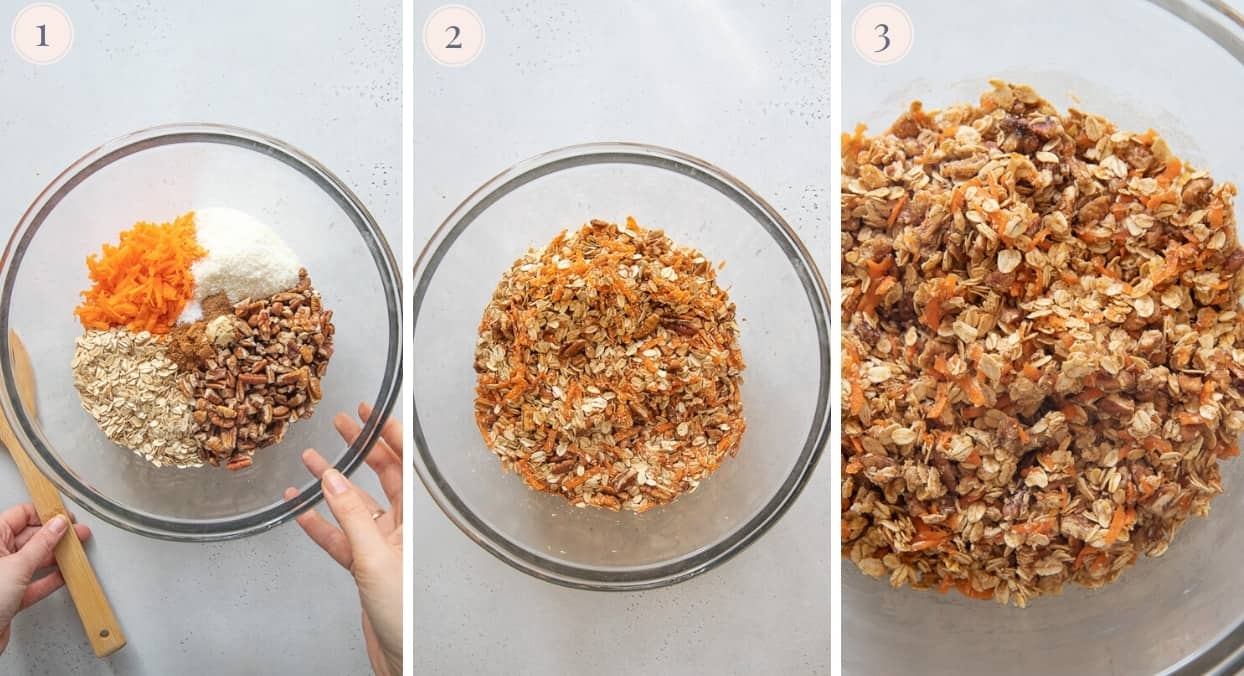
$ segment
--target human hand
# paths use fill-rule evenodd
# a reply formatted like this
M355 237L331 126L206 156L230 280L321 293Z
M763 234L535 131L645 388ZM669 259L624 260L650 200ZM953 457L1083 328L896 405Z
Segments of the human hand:
M59 571L54 571L36 580L34 576L38 571L55 565L54 548L65 533L68 522L66 517L58 515L51 520L47 526L42 526L34 505L27 503L14 506L0 514L0 654L6 649L10 639L11 622L17 613L35 604L63 586L64 581ZM90 529L84 525L74 525L75 530L80 540L85 540L91 536Z
M389 505L387 511L371 496L351 483L314 449L305 450L302 459L307 468L322 481L325 499L340 527L334 526L314 510L306 510L296 521L312 540L353 575L358 588L363 611L362 624L371 666L378 676L400 676L402 669L402 430L400 424L390 419L383 426L381 436L366 458L367 463L377 475ZM361 431L358 422L342 412L334 420L335 428L347 443L352 443ZM358 410L361 420L369 420L373 411L367 404L361 404ZM295 497L299 491L291 487L285 490L286 500Z

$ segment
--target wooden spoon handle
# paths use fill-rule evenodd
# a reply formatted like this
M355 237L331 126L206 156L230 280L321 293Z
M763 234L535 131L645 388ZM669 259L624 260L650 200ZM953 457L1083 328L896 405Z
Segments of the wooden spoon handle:
M127 640L103 591L75 531L71 527L54 549L56 562L74 603L96 657L111 655L126 645ZM60 496L47 478L39 471L16 438L8 420L0 414L0 440L8 449L25 482L41 522L45 523L60 513L68 519L69 515ZM22 400L15 405L25 405L31 413L37 413L34 376L29 356L20 338L15 331L10 331L9 337L15 377Z
M111 655L126 645L127 640L79 540L72 527L55 547L55 557L60 572L64 579L94 653L98 658ZM0 432L26 484L42 523L46 523L58 514L69 516L61 498L49 481L40 472L13 437L7 424L0 424Z
M71 530L58 544L55 550L55 557L94 653L98 657L107 657L127 645L127 640L76 534Z

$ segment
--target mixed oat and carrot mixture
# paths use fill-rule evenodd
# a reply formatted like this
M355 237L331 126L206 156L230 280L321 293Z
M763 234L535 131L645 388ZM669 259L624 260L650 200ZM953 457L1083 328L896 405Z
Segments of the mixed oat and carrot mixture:
M559 494L574 504L641 511L665 504L693 489L729 455L736 454L744 427L740 389L743 366L733 302L716 282L716 270L700 251L677 246L660 231L648 231L629 219L624 227L596 219L573 234L561 233L545 247L529 251L504 274L483 314L475 360L478 382L475 413L485 443L533 489Z
M963 105L928 114L916 103L884 134L869 138L861 129L843 140L843 550L863 572L917 588L956 589L966 595L1022 606L1038 595L1059 592L1067 580L1095 588L1112 581L1141 555L1160 556L1188 517L1208 514L1211 499L1222 490L1218 463L1238 455L1237 439L1244 428L1244 319L1238 309L1244 286L1244 252L1237 243L1233 185L1220 183L1176 158L1159 134L1120 131L1105 118L1072 110L1063 115L1028 87L995 82L977 106Z
M91 283L75 312L85 331L76 341L71 367L80 402L110 440L138 454L154 466L186 468L209 464L239 471L252 465L255 450L280 442L293 423L310 417L322 396L322 385L333 350L333 319L295 255L268 226L242 212L224 207L189 212L163 224L141 222L120 233L118 244L106 243L86 260Z

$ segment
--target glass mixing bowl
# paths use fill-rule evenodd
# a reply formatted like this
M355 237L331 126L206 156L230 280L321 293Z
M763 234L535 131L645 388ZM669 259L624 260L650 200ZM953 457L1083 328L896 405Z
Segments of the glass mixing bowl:
M568 147L527 160L495 177L465 200L436 232L417 263L414 297L413 427L416 469L432 496L453 522L485 549L524 572L564 585L594 589L639 589L675 583L707 570L749 545L781 516L802 488L827 439L830 354L827 293L805 248L776 212L738 180L705 162L673 151L634 144L610 143ZM563 229L575 229L595 217L620 222L633 215L643 227L664 229L675 242L700 249L711 260L728 262L718 278L738 307L741 349L747 364L742 392L747 427L737 457L729 459L694 492L643 514L572 507L561 497L530 490L517 475L503 473L499 460L487 448L474 421L474 351L481 314L503 272L530 247L543 246Z
M1219 179L1244 184L1244 151L1238 126L1244 103L1244 29L1237 18L1215 8L1217 3L1056 0L1036 3L1011 1L987 3L902 2L914 25L915 43L903 62L883 67L870 65L847 47L843 62L843 129L862 121L879 133L915 98L931 109L980 98L992 77L1030 84L1062 110L1069 105L1107 116L1123 128L1142 131L1151 127L1165 135L1174 151ZM1060 597L1039 598L1024 610L932 592L890 589L888 583L863 576L850 561L843 561L843 667L847 674L905 673L917 665L925 674L1074 674L1235 673L1244 663L1244 593L1239 573L1244 547L1244 463L1237 459L1223 465L1225 494L1214 500L1210 516L1189 520L1163 557L1141 560L1114 584L1092 591L1072 587ZM844 4L845 26L868 3L853 0Z
M158 126L119 138L89 152L56 177L27 210L6 247L0 274L0 400L20 442L55 485L93 514L124 529L165 539L201 541L240 537L276 526L318 502L321 490L300 462L301 450L315 446L342 472L352 472L378 437L378 427L370 422L353 445L345 446L331 423L336 411L353 412L360 401L371 402L378 414L388 415L400 391L400 288L393 257L381 231L357 197L333 174L298 149L253 131L215 125ZM81 406L70 368L75 339L84 332L72 311L89 282L85 259L139 220L167 221L194 208L224 206L242 210L269 224L299 256L335 319L335 349L315 416L292 425L282 443L258 451L253 466L237 472L208 466L194 469L157 468L108 440ZM37 418L20 402L9 355L9 329L16 329L31 356L38 392ZM286 502L281 494L288 485L301 488L298 497Z

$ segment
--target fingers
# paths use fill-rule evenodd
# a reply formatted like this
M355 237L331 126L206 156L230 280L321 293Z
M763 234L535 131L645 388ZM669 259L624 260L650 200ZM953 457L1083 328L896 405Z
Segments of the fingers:
M26 609L42 600L64 585L64 580L62 575L59 571L55 571L31 583L26 589L21 600L20 609Z
M24 503L10 507L0 514L0 520L14 533L19 533L28 526L40 525L40 520L33 504L29 503Z
M33 503L23 503L11 507L0 514L0 522L7 526L11 532L16 535L16 541L19 548L30 538L29 534L22 538L23 532L33 526L39 526L42 522ZM71 511L67 511L68 516L72 523L76 521L76 515ZM89 536L89 529L86 530Z
M366 456L366 462L376 474L383 490L391 506L400 504L402 487L402 469L399 458L387 447L387 443L376 443ZM334 424L343 439L351 439L356 438L360 430L358 424L343 412L334 418Z
M347 478L335 469L330 469L324 473L322 480L325 497L332 512L348 539L353 557L351 571L357 573L357 567L363 562L380 560L386 555L388 546L380 529L372 517L373 509L369 506L366 494L349 482Z
M387 446L401 459L403 454L402 431L400 423L396 419L388 418L381 429L381 435ZM360 403L358 410L359 415L362 420L366 421L370 421L373 411L372 406L366 403Z
M342 567L349 569L352 563L352 556L349 543L344 533L325 519L312 508L297 517L296 521L310 539L323 549L327 553ZM290 487L285 490L284 497L288 500L294 498L298 493L297 489Z
M32 538L37 534L41 527L28 527L16 536L15 541L16 548L20 549ZM79 540L84 542L91 537L92 533L88 526L81 524L74 524L74 530ZM42 562L40 568L52 565L53 559Z
M69 522L65 516L57 514L42 527L12 556L19 564L21 571L28 576L32 576L42 563L52 557L55 546L68 530Z
M314 477L318 479L333 466L314 449L306 449L301 456L304 464Z
M307 449L302 456L304 464L312 474L318 478L322 478L325 472L332 468L332 465L317 452L313 449ZM374 498L364 492L363 495L367 503L369 510L373 513L382 509L379 504ZM398 502L400 505L400 497Z

